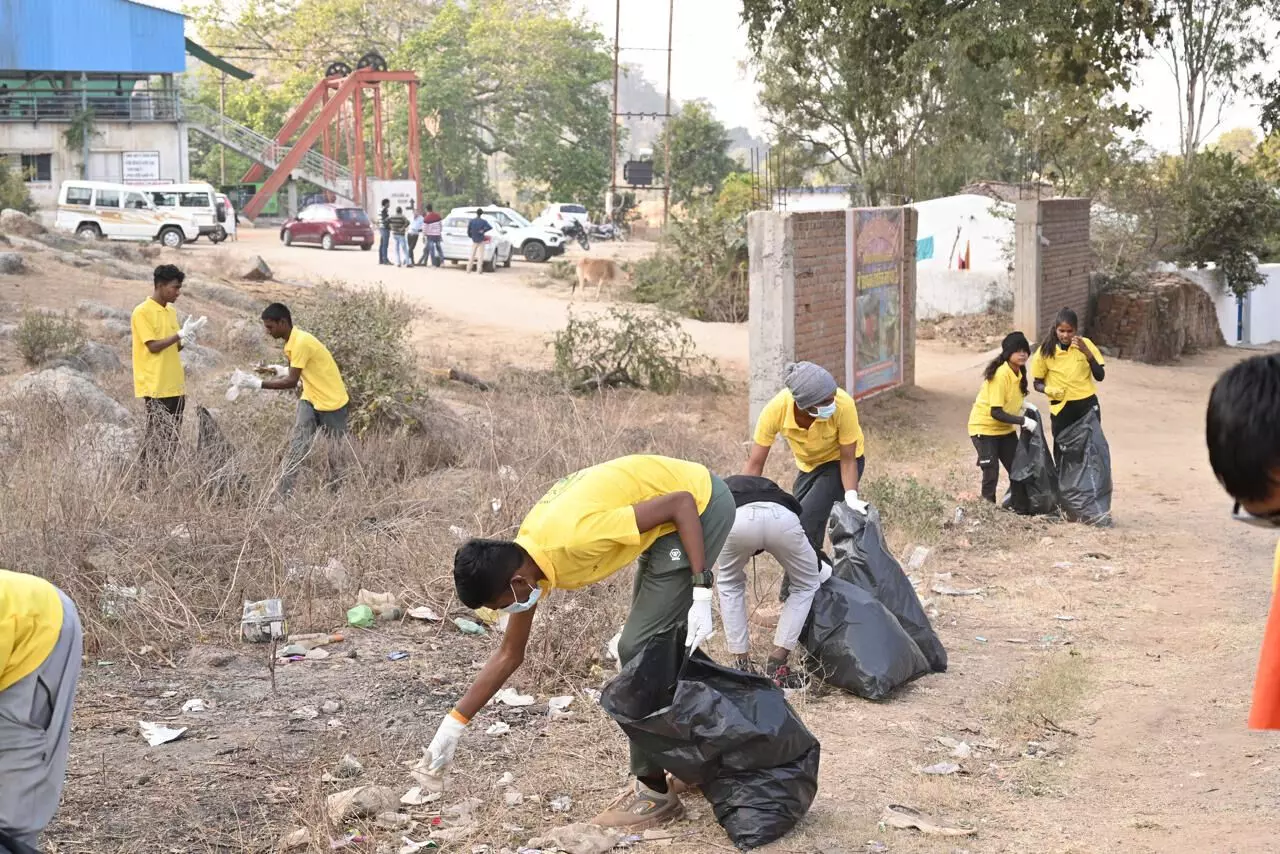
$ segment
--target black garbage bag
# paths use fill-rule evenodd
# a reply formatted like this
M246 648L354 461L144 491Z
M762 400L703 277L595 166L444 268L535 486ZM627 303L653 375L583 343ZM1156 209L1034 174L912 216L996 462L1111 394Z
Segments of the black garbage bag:
M934 672L945 672L947 668L947 653L932 627L915 591L898 562L889 551L884 540L879 512L872 506L866 515L856 513L843 502L838 502L833 508L829 521L829 531L835 557L833 574L868 591L896 617L901 626L914 641Z
M1011 483L1008 506L1020 515L1046 515L1058 512L1059 504L1058 474L1042 428L1032 432L1022 429L1010 474ZM1025 416L1041 423L1037 412L1028 412Z
M868 591L840 578L832 577L821 586L815 595L802 638L808 657L806 668L827 683L867 699L884 699L900 686L932 671L929 662L893 614Z
M682 641L675 631L652 638L605 688L599 701L606 712L620 725L632 742L681 781L701 787L732 840L740 847L757 847L781 837L807 812L817 788L818 742L786 701L785 696L770 680L718 665L699 651L686 660ZM796 763L811 755L811 763Z
M1054 436L1061 509L1068 520L1103 526L1110 524L1112 485L1109 445L1102 431L1098 409L1094 407L1085 416Z

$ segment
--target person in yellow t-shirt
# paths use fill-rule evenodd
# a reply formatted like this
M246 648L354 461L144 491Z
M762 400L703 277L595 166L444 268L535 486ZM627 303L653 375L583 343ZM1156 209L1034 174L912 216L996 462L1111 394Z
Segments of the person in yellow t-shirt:
M842 497L854 511L865 513L867 505L858 496L859 483L865 469L864 439L853 397L839 387L831 373L819 365L803 361L788 365L784 378L785 387L764 407L757 420L752 445L742 474L760 477L777 436L781 433L790 447L799 470L793 486L793 494L802 506L801 522L814 550L822 552L830 510Z
M995 503L1001 465L1010 474L1018 444L1017 427L1034 432L1039 426L1036 418L1025 415L1027 411L1036 411L1035 405L1025 402L1028 386L1025 366L1031 354L1030 343L1023 333L1014 331L1002 339L1001 352L984 369L983 382L969 416L968 430L978 457L978 466L982 472L981 495L987 501Z
M135 396L144 402L145 424L139 467L140 485L155 470L168 464L176 453L185 405L185 375L179 352L182 347L194 342L197 333L207 322L207 317L189 318L180 326L174 304L181 294L185 275L176 265L158 265L153 271L153 294L133 310L131 317L132 358Z
M1034 388L1049 397L1051 426L1055 437L1061 432L1084 417L1091 410L1097 412L1100 421L1100 408L1095 383L1105 379L1105 360L1093 341L1079 335L1079 322L1076 313L1068 308L1063 308L1056 317L1053 328L1047 334L1032 358L1030 372L1034 382Z
M272 303L261 314L265 330L275 339L285 341L284 352L288 364L268 366L273 377L265 379L237 369L231 377L232 388L288 390L302 385L296 420L279 487L281 497L290 495L302 462L310 451L319 431L327 446L329 465L329 486L336 489L347 466L348 393L335 360L327 348L313 335L293 326L291 312L284 304Z
M712 633L712 571L736 518L735 501L725 483L700 464L660 456L638 455L619 458L570 474L554 485L525 517L514 541L472 540L458 549L454 561L454 584L460 601L469 608L489 607L512 615L499 647L441 725L429 748L431 773L440 773L449 765L465 727L522 664L538 601L553 589L578 589L604 580L637 560L630 611L618 647L621 663L631 660L649 639L673 631L684 631L686 646L694 650ZM680 798L669 786L664 769L633 742L630 767L638 782L591 823L637 831L681 816Z
M61 591L43 578L0 569L0 851L37 852L40 832L49 824L56 810L65 779L73 704L81 665L83 631L74 603Z
M1234 502L1230 515L1236 521L1275 532L1280 531L1280 353L1249 357L1221 374L1210 393L1206 417L1206 440L1211 469ZM1248 726L1253 729L1280 730L1280 547L1278 543L1270 576L1271 602L1256 673Z

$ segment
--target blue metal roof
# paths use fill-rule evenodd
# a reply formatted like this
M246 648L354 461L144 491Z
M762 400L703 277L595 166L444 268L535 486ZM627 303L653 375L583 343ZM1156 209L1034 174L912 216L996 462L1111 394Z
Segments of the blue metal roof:
M185 69L184 19L181 14L126 0L0 0L0 73L8 71L58 72L62 71L137 74L179 73Z

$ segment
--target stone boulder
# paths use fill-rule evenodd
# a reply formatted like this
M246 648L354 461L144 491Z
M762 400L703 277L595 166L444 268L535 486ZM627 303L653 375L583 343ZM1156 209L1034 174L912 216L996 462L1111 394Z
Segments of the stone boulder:
M0 232L11 235L15 234L29 237L44 234L47 230L42 224L30 216L15 209L4 209L0 214Z
M130 337L132 333L131 326L129 321L112 318L107 318L102 321L101 325L104 330L120 337Z
M80 465L81 473L92 479L114 476L126 469L137 459L140 445L137 429L104 422L95 422L83 425L75 434L73 447L75 456Z
M76 306L79 313L92 317L105 319L110 318L130 322L131 316L129 311L90 300L80 300Z
M1175 273L1156 273L1140 278L1130 285L1102 292L1098 295L1090 337L1100 347L1121 358L1156 364L1172 362L1182 355L1225 345L1213 299L1204 289L1188 279Z
M82 373L93 374L109 373L123 369L123 362L115 349L96 341L87 341L72 355L59 360L48 367L66 366Z
M183 348L181 352L181 360L186 371L190 374L216 369L222 361L222 355L217 349L197 344L192 344Z
M102 422L119 425L127 425L130 421L129 411L96 386L90 378L82 373L64 366L26 374L12 384L11 395L18 397L31 397L45 400L60 406L68 412L74 412L81 416L78 420Z
M0 274L14 275L22 273L27 269L22 255L12 252L0 252Z
M244 268L239 278L250 281L267 281L273 279L273 273L261 256L257 256Z

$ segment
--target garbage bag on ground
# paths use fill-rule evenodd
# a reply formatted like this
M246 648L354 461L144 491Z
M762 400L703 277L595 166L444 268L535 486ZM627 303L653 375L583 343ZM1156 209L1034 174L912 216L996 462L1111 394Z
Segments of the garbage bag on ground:
M1096 406L1082 418L1054 436L1060 501L1064 515L1071 521L1105 525L1110 523L1112 484L1109 446L1101 427L1099 413Z
M831 577L816 592L802 639L808 658L805 668L828 684L867 699L877 700L886 698L898 687L931 671L931 666L915 642L902 627L896 617L868 591L844 579Z
M1010 473L1011 488L1008 506L1020 515L1045 515L1057 512L1059 505L1058 474L1042 428L1033 432L1022 430ZM1026 416L1040 422L1036 412L1028 412Z
M604 690L599 703L635 744L678 779L701 788L734 843L742 847L763 845L785 835L807 811L817 790L818 742L786 701L784 694L768 679L718 665L699 651L686 661L680 630L653 637Z
M914 641L934 672L945 672L947 668L947 652L932 627L915 591L900 565L885 545L879 512L872 506L865 515L855 512L841 501L833 507L829 522L829 530L835 558L833 574L868 591L896 617L901 626Z

